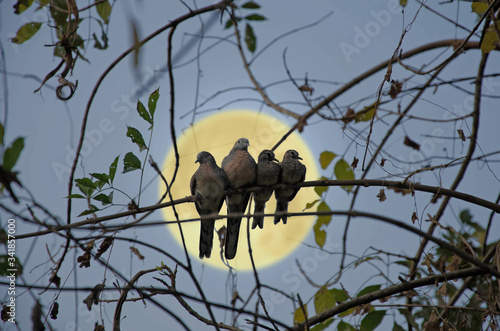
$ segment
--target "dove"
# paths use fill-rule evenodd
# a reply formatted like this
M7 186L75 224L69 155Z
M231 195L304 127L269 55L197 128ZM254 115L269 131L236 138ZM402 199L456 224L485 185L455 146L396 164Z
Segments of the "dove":
M248 139L244 138L240 138L236 142L228 155L223 160L221 166L227 175L229 182L231 188L242 188L251 186L255 182L256 176L256 162L247 150L249 143ZM226 259L233 259L236 254L241 220L241 216L237 217L228 217L227 222L227 229L225 249L225 255ZM244 213L246 209L250 195L250 192L238 193L233 191L226 196L226 201L228 213Z
M255 204L254 213L264 213L265 205L272 195L273 191L272 185L273 186L278 183L281 170L281 166L277 163L278 161L272 151L266 149L259 154L257 166L256 183L254 183L262 189L254 193L254 200ZM264 216L253 216L252 230L258 226L262 229L264 225Z
M201 224L199 248L199 258L202 259L205 257L210 258L213 244L213 231L215 222L215 218L218 214L224 201L225 191L229 183L226 173L217 165L213 156L209 152L203 151L197 155L195 163L199 163L199 167L193 175L190 182L190 188L191 194L196 196L195 206L197 211L200 216L213 216L210 218L201 220Z
M280 183L286 184L286 185L299 183L305 181L306 167L298 160L302 160L297 151L290 149L285 152L283 159L281 163L282 170ZM286 188L275 190L276 204L276 214L286 212L288 211L288 203L293 200L300 188ZM278 224L281 219L285 225L287 221L287 216L283 215L275 215L274 224Z

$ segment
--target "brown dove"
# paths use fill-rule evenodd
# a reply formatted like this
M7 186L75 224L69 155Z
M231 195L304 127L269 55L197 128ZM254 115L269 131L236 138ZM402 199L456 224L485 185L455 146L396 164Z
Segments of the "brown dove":
M258 158L257 169L256 186L260 186L261 190L254 193L254 200L255 204L254 213L264 213L265 205L270 198L273 192L272 186L278 183L281 170L281 168L273 152L266 149L261 152ZM264 225L264 216L253 216L252 230L258 226L262 229Z
M224 158L221 165L227 175L229 182L231 188L242 188L251 186L255 182L256 176L256 165L255 161L248 151L249 141L245 138L241 138L237 140L229 154ZM241 220L241 216L237 217L228 217L227 222L227 229L225 249L225 255L226 259L233 259L236 254ZM240 193L231 192L226 198L226 202L228 209L228 213L244 213L246 209L250 196L250 192Z
M306 167L298 160L302 160L297 151L290 149L285 152L283 159L281 163L282 171L280 183L289 185L305 181ZM276 203L276 214L286 212L288 211L288 204L296 195L300 188L286 188L280 189L275 191ZM283 215L276 215L274 221L276 225L281 219L285 225L287 221L287 216Z
M196 196L195 206L200 216L211 216L215 217L201 220L201 225L199 247L199 258L202 259L204 257L210 258L213 244L213 234L215 219L221 209L225 195L225 191L229 183L226 173L217 165L213 156L209 152L203 151L197 155L195 163L199 163L199 167L192 177L190 183L191 194Z

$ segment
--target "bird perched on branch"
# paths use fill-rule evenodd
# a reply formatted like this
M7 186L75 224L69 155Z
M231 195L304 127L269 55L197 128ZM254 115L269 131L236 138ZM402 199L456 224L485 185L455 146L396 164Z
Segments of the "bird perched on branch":
M221 166L227 175L229 182L231 188L243 188L251 186L255 182L256 176L256 165L255 161L248 151L249 141L245 138L241 138L237 140L229 154L223 160ZM227 222L227 229L225 249L225 255L226 259L233 259L236 254L241 220L243 216L228 217ZM226 202L228 209L228 213L244 213L248 204L250 193L246 192L242 193L232 191L226 198Z
M297 151L290 149L285 152L283 159L281 163L282 170L280 183L288 185L292 185L301 182L305 181L306 167L298 160L302 160ZM288 212L288 203L293 200L300 188L286 188L280 189L275 191L276 203L276 214ZM274 223L277 224L281 219L285 225L287 221L287 215L275 215Z
M202 259L204 257L210 258L213 242L213 231L215 222L215 218L218 214L222 206L225 195L225 191L229 183L226 173L217 165L213 156L209 152L203 151L197 155L195 163L199 163L199 167L192 177L190 183L191 194L196 196L195 206L200 217L207 216L211 218L201 220L201 224L199 248L199 258Z
M281 170L281 166L277 163L280 162L275 158L275 154L270 150L265 149L261 152L258 158L256 183L254 183L262 189L254 193L254 200L255 204L254 213L264 213L265 205L270 198L273 192L272 186L278 183ZM264 225L264 216L253 216L252 230L253 229L258 226L262 229Z

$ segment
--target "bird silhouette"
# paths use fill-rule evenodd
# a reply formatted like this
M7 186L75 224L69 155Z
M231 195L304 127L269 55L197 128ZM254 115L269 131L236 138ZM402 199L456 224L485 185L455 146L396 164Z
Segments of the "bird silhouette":
M281 170L281 166L276 162L280 162L275 158L275 154L270 150L265 149L259 154L257 166L257 170L256 185L260 187L261 190L254 193L254 199L255 205L254 210L254 214L264 212L266 202L269 200L273 192L272 186L278 183ZM262 229L264 225L264 216L253 216L252 230L258 226Z
M255 161L248 151L249 141L245 138L238 139L229 153L223 160L221 165L227 175L229 182L231 188L242 188L250 186L255 182L256 176L256 165ZM226 259L233 259L236 254L241 220L243 216L233 216L227 218L227 229L225 249L225 255ZM226 202L229 213L244 213L248 204L250 193L246 192L242 193L232 191L226 197Z
M285 152L283 159L281 163L282 170L280 183L286 184L288 185L305 181L306 167L298 160L302 160L297 151L290 149ZM276 203L276 216L275 214L274 224L278 224L281 219L285 225L287 221L287 215L278 215L281 213L286 213L288 210L288 203L293 200L300 188L290 188L286 187L275 191Z
M224 201L225 191L229 183L226 173L217 165L213 156L209 152L203 151L197 155L195 163L199 163L199 167L193 175L190 182L190 186L191 194L196 196L195 206L198 213L201 217L208 216L209 218L201 220L201 225L199 247L199 258L202 259L204 257L210 258L213 244L213 231L215 222L215 218L218 214Z

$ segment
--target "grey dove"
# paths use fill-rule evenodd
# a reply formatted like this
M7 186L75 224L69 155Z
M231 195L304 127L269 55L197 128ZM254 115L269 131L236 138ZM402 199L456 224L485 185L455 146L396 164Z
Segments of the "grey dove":
M256 165L255 161L248 151L249 141L245 138L241 138L237 140L229 154L224 158L221 165L227 175L229 182L231 188L242 188L251 186L255 182L256 176ZM226 259L233 259L236 254L239 235L240 225L242 217L228 217L227 222L227 228L225 250L225 255ZM240 193L233 192L226 196L226 201L228 213L244 213L246 209L250 196L250 192Z
M265 149L259 154L257 166L256 181L256 186L259 186L261 190L254 193L254 203L255 201L254 213L264 213L265 205L270 198L273 192L272 186L278 183L281 170L281 166L277 162L279 161L275 158L275 154L270 150ZM262 229L264 225L264 216L253 216L252 230L258 226Z
M280 182L287 185L299 183L305 181L306 167L298 160L302 160L297 151L290 149L285 152L283 159L281 163L282 170ZM276 203L276 214L281 213L286 213L288 210L288 203L293 200L300 188L290 188L286 187L275 191ZM287 221L287 215L275 215L274 223L277 224L281 219L285 225Z
M213 234L215 219L219 212L224 201L225 191L229 183L226 173L217 165L213 156L209 152L203 151L197 155L195 163L199 163L199 167L192 177L190 183L190 188L191 194L196 196L195 206L197 211L200 216L211 216L215 217L201 220L201 225L199 247L199 258L202 259L204 257L210 258L213 244Z

